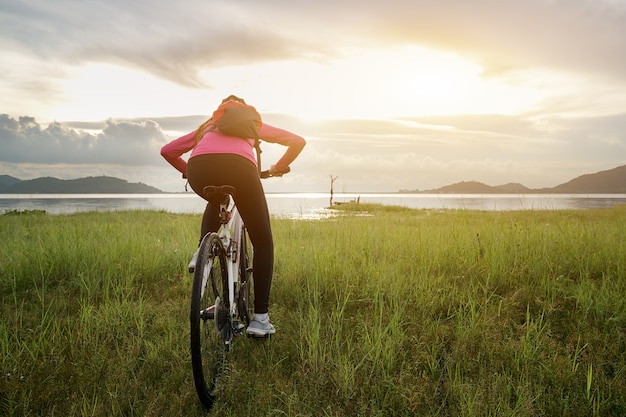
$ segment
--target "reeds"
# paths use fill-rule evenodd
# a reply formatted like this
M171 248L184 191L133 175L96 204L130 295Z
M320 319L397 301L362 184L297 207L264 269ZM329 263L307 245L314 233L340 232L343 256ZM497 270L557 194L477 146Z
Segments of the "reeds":
M529 416L540 415L626 415L626 207L599 210L498 212L418 210L362 204L343 206L339 217L313 221L273 219L276 256L270 315L279 332L269 341L237 339L214 413L222 415L350 416L355 415ZM184 268L197 243L200 217L159 212L119 212L50 216L39 212L0 216L0 290L2 319L0 323L0 415L204 415L194 392L188 348L188 311L191 281Z

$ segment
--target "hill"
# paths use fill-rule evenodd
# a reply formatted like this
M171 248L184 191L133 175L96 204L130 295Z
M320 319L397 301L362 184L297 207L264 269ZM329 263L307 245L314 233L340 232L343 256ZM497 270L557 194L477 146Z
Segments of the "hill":
M400 190L404 192L437 193L452 194L486 194L543 193L566 194L622 194L626 193L626 165L609 170L601 171L596 173L583 175L564 183L551 188L533 189L529 188L517 183L511 183L498 186L491 186L480 182L472 181L464 181L441 187L436 189L424 191L414 191Z
M162 193L162 191L154 187L141 183L130 183L119 178L103 176L66 180L50 177L43 177L30 180L21 180L3 174L0 178L0 193L21 194L137 194Z
M21 180L18 179L14 177L7 175L0 175L0 190L4 187L9 187L21 181Z
M626 193L626 165L609 170L603 171L593 174L588 174L580 176L570 181L552 188L550 192L557 193Z
M475 181L461 182L442 187L436 190L429 191L429 192L457 194L463 193L472 194L481 194L524 193L533 192L530 189L520 184L513 183L497 186L491 186Z

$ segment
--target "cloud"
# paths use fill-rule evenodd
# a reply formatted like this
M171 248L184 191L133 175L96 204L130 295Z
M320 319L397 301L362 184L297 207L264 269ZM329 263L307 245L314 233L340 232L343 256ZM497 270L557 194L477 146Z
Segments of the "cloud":
M542 121L542 128L550 133L562 145L555 151L568 152L568 156L574 160L585 160L590 162L613 161L623 162L626 155L626 137L625 133L626 123L626 114L616 114L607 116L570 118L564 117L553 117Z
M516 116L488 115L432 117L415 120L339 120L316 123L304 122L281 114L267 114L266 122L297 132L307 139L308 145L292 167L292 173L279 181L263 183L267 191L328 191L329 175L339 175L337 190L350 192L361 191L396 191L400 189L431 189L459 181L476 180L492 185L516 182L535 188L555 186L585 173L590 173L623 165L623 157L626 153L626 138L623 133L626 122L626 114L568 120L557 116L535 120L528 115ZM184 183L179 174L159 156L160 147L175 136L165 134L166 130L186 132L193 130L204 117L199 116L93 122L52 123L44 127L31 117L13 118L0 114L0 172L25 179L48 175L63 178L76 178L93 175L112 175L134 182L140 181L168 191L181 191ZM263 144L264 167L278 160L284 151L283 146Z
M0 38L8 49L30 53L48 62L79 65L91 62L102 62L119 64L148 71L157 76L185 86L199 87L206 84L197 73L203 68L244 64L309 54L312 44L292 38L291 29L284 32L256 16L254 10L260 6L219 2L181 1L174 9L169 2L159 1L122 2L118 0L85 2L73 2L61 0L53 4L44 2L8 4L0 4Z
M162 159L159 154L159 149L168 139L158 124L152 121L130 122L108 120L100 126L101 132L95 133L70 128L60 122L53 122L44 128L32 117L23 116L15 119L3 113L0 117L0 161L13 163L68 164L126 165L131 167L161 165Z
M340 54L344 48L365 48L412 44L426 45L473 57L483 65L488 73L495 74L526 68L549 68L570 72L587 71L598 76L624 81L626 64L626 5L622 2L606 0L534 0L520 1L484 0L467 2L463 0L392 0L381 3L351 0L314 2L294 1L259 2L255 1L180 1L175 8L164 0L128 2L117 0L78 2L61 0L53 2L4 2L0 7L0 39L7 50L24 50L49 61L70 63L101 62L115 63L152 72L156 76L187 86L207 85L201 75L202 69L270 61L311 59L320 60Z
M434 2L425 0L388 1L368 6L355 14L367 15L366 24L362 24L358 35L382 45L390 43L413 43L435 47L474 57L491 74L531 68L548 68L568 72L590 72L600 76L623 80L626 73L626 56L619 51L626 50L626 3L608 0L538 0L518 1L487 0L473 1L445 0ZM344 10L338 11L337 16L344 16L357 7L354 2L340 2Z
M535 114L513 115L470 115L427 117L389 121L337 121L293 127L310 141L298 162L298 171L304 170L310 181L325 185L329 174L338 175L350 190L377 189L432 189L455 182L471 180L481 181L491 185L518 182L533 188L552 187L586 173L591 173L623 165L626 153L625 114L569 119L556 116L540 117Z

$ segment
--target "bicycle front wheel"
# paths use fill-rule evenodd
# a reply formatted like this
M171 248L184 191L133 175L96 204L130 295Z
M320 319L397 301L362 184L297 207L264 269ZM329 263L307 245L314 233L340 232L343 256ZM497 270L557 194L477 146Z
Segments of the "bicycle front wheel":
M218 234L212 233L205 236L200 246L193 282L190 315L190 328L191 356L194 381L197 393L200 400L207 409L211 408L215 400L215 391L223 368L226 351L230 336L230 325L224 321L228 322L228 313L224 316L223 311L228 312L228 291L227 283L228 275L226 253Z

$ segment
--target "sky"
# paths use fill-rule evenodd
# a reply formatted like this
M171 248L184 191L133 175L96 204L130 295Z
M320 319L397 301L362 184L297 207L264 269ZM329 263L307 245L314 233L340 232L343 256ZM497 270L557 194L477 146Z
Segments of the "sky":
M516 182L531 188L553 187L582 175L625 165L626 150L626 0L399 0L375 1L227 0L134 0L0 0L0 173L25 180L45 176L67 179L105 175L148 184L165 191L183 191L184 180L158 153L163 144L195 129L232 92L259 109L265 122L297 133L308 141L288 176L263 182L267 192L328 192L331 176L336 177L335 192L392 192L402 190L430 190L460 181L479 181L492 186ZM262 161L265 168L279 159L285 148L264 143Z

